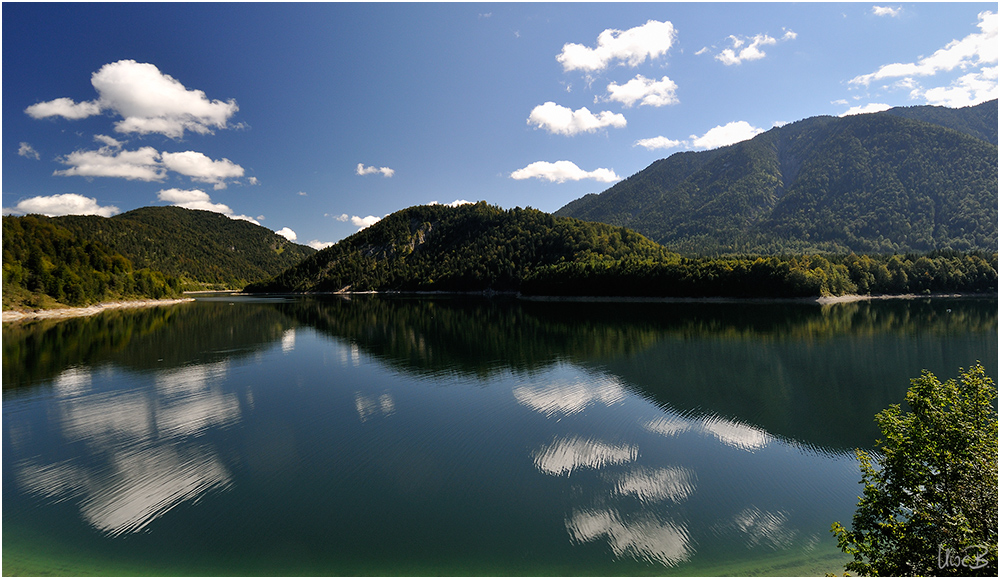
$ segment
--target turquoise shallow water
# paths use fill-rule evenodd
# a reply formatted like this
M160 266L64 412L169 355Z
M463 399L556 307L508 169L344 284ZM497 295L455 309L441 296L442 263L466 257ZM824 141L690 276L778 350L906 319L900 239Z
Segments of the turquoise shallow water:
M799 304L546 304L474 299L257 299L218 297L166 308L110 312L91 318L4 326L3 341L3 573L214 575L466 575L819 574L842 570L829 524L849 521L859 492L854 447L870 447L877 434L873 413L901 400L910 380L926 368L947 377L981 359L994 377L997 354L996 300L948 300L846 304L828 307Z

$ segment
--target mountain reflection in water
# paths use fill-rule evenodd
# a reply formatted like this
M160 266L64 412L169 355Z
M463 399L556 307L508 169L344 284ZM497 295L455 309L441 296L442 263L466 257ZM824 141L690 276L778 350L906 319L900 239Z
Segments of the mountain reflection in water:
M698 571L704 562L758 560L767 553L809 553L830 542L829 523L850 509L858 494L854 447L870 447L877 434L874 412L900 401L910 382L924 367L945 377L979 359L996 376L997 316L996 298L840 304L550 303L462 298L400 299L371 297L270 299L225 297L151 310L115 311L88 318L4 325L3 332L4 524L58 528L68 544L84 539L111 559L138 552L174 571L219 573L219 567L174 568L169 546L216 563L244 552L233 574L541 574L629 574L646 570ZM65 508L105 542L75 532L57 516ZM397 561L452 561L446 566L391 567ZM728 571L737 574L751 568L744 561Z

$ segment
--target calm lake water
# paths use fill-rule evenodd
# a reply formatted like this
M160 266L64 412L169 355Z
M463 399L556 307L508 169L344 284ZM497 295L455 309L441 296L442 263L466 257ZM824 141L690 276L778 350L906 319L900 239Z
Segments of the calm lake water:
M170 307L110 311L95 317L3 325L3 573L218 575L466 575L819 574L842 571L844 561L828 529L834 520L849 523L861 488L854 447L870 448L879 434L873 415L902 399L911 379L925 368L946 379L981 360L992 378L997 376L997 302L996 298L865 302L827 306L807 304L576 303L473 299L307 298L254 299L222 296Z

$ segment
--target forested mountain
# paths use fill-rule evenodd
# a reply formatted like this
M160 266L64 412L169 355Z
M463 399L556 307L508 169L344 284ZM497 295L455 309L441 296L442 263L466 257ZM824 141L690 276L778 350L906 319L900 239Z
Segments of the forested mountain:
M593 193L568 204L554 214L629 227L677 252L693 255L764 253L853 252L880 253L939 250L995 250L997 246L997 100L972 107L951 110L941 107L912 107L846 117L814 117L769 130L752 139L710 151L678 153L661 160L598 195Z
M62 305L80 306L112 299L172 297L180 294L180 279L149 269L135 269L131 261L97 241L82 239L72 231L45 217L30 215L23 217L3 216L3 306L5 310L24 307L41 308Z
M947 291L995 292L997 286L996 253L968 254L941 252L924 256L829 256L710 258L685 259L629 229L549 215L530 208L505 210L482 203L457 207L421 206L398 211L370 227L316 254L268 281L252 284L244 290L253 293L369 291L511 291L523 294L553 296L790 297L851 294L924 293Z
M131 260L136 268L148 268L181 278L188 285L215 285L238 289L248 283L268 278L295 264L316 251L312 248L294 243L266 228L243 220L235 220L218 213L174 207L143 207L109 218L94 216L64 216L49 219L74 232L83 239L97 241Z
M244 221L233 220L221 214L173 207L145 207L110 218L95 216L3 216L3 308L55 306L59 304L79 306L110 299L133 298L155 298L178 295L182 289L199 289L210 287L237 289L250 282L269 278L315 252L312 248L292 243L266 228Z
M375 224L310 257L268 281L252 284L245 289L251 292L284 292L393 290L450 291L516 290L538 267L580 260L633 258L663 260L673 257L664 248L627 229L565 218L557 218L538 210L517 208L506 210L482 202L454 207L435 205L416 206L393 213Z

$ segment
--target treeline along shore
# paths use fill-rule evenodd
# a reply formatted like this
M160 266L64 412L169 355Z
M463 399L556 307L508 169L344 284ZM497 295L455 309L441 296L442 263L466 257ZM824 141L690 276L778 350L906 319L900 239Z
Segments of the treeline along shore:
M997 252L944 250L924 254L683 257L627 228L550 215L530 208L502 209L482 202L458 207L420 206L398 211L370 227L306 259L269 280L247 285L246 293L343 292L387 291L510 292L526 295L563 296L785 298L855 295L958 293L996 293L997 283Z
M322 251L300 252L306 258L274 262L256 274L257 281L245 283L246 265L258 256L291 251L287 241L270 246L258 241L255 253L246 251L238 263L217 256L237 252L237 248L204 255L197 268L163 271L156 264L172 262L167 254L149 258L122 254L100 239L111 239L96 217L86 228L64 226L63 220L34 216L3 218L3 306L5 311L32 311L68 307L84 308L102 303L180 298L185 290L213 288L244 291L248 293L437 292L514 293L522 296L769 299L859 295L997 294L997 252L941 250L924 253L880 255L819 255L682 256L627 228L551 215L531 208L504 209L482 202L455 207L428 205L404 209ZM167 208L176 222L213 224L207 215L187 220L179 208ZM193 271L213 271L211 278L199 278ZM212 284L220 279L236 280L240 283ZM191 243L197 243L198 229L192 229ZM127 239L142 237L129 232ZM138 269L133 259L146 266Z

